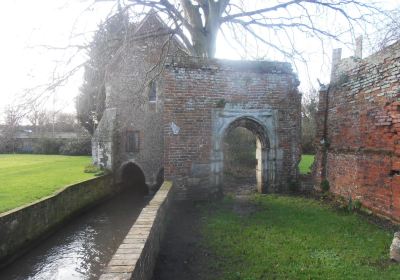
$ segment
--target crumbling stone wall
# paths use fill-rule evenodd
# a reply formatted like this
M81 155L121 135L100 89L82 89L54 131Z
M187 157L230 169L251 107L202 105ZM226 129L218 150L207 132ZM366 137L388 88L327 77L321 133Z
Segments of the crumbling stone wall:
M206 60L190 57L173 57L168 62L163 75L164 93L164 155L165 177L174 180L178 195L182 198L202 198L218 193L221 189L223 166L223 154L221 144L227 130L235 126L241 126L250 130L259 138L257 156L262 167L259 171L260 192L276 192L286 190L288 182L297 178L298 163L300 159L300 104L301 96L297 91L298 82L297 77L292 71L290 64L277 62L239 62L219 60Z
M334 58L334 69L329 87L321 90L320 95L318 132L316 142L318 149L314 171L317 187L324 177L330 182L332 192L346 198L359 199L363 205L373 210L377 213L400 221L400 53L400 42L399 42L365 59L353 58L341 60L338 52Z

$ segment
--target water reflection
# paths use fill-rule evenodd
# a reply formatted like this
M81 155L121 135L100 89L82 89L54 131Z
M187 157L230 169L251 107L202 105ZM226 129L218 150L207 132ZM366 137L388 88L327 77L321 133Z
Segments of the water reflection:
M138 198L129 192L124 192L111 200L106 202L87 213L75 219L60 229L54 234L28 253L20 258L0 272L0 279L5 280L11 279L21 280L30 279L34 280L45 279L69 280L82 279L97 279L101 273L101 269L104 268L130 228L148 199Z

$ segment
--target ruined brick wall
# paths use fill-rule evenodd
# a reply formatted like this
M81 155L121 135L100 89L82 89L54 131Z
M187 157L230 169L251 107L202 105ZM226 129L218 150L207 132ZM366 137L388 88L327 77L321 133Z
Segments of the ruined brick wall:
M346 198L359 199L363 205L378 213L400 221L400 96L400 42L399 42L363 60L352 58L341 61L333 73L330 87L328 91L323 90L320 94L318 133L316 141L318 148L314 172L317 186L325 176L330 183L332 192ZM324 128L326 107L327 111L326 129ZM320 143L325 135L325 144Z
M262 192L276 192L285 190L289 182L297 179L300 154L301 97L297 90L298 80L289 63L271 62L240 62L216 60L205 60L189 57L181 47L179 42L167 34L169 30L155 14L151 14L129 32L125 43L116 54L108 68L105 85L106 91L106 110L96 132L93 143L93 154L94 162L115 170L118 179L125 164L132 162L142 170L148 185L155 185L159 172L165 167L165 177L175 181L180 197L206 197L220 192L223 175L223 152L221 148L224 136L228 130L238 126L246 127L254 133L259 139L256 152L257 164L257 189ZM127 136L132 131L139 140L139 149L132 152L127 148ZM152 84L155 84L157 99L152 102L148 99ZM180 131L174 135L173 129Z
M268 181L267 191L280 191L285 190L289 181L297 178L297 167L300 157L300 101L301 97L297 89L298 83L296 75L292 71L290 64L275 62L238 62L218 60L204 60L196 58L183 57L185 58L171 58L163 74L164 92L164 150L165 177L174 180L178 196L200 198L217 193L219 189L219 181L213 182L221 159L219 154L214 151L220 143L215 141L218 134L219 121L230 120L241 117L248 118L250 122L259 116L260 122L264 120L268 131L268 139L270 147L265 152L265 162ZM172 122L179 128L179 132L175 135L171 127ZM224 107L220 105L226 103Z

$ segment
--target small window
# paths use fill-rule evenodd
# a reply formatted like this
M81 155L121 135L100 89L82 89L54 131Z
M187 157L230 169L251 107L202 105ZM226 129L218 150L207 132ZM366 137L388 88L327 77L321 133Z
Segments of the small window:
M157 96L156 82L152 81L150 84L149 95L149 101L152 102L156 102Z
M127 131L126 138L126 152L139 152L139 131Z

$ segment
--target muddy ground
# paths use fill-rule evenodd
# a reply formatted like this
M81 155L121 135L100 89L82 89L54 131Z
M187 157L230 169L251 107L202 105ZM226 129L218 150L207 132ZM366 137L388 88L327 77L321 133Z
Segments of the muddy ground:
M207 274L216 272L209 270L207 263L210 257L208 250L201 245L202 237L200 230L201 213L194 203L186 202L180 202L172 211L172 218L169 222L157 261L153 277L153 280L169 280L189 279L194 280L207 279Z
M220 272L214 267L210 265L216 257L204 246L203 237L200 230L202 218L202 212L200 208L205 202L179 202L174 207L170 215L171 219L168 224L167 228L157 261L153 277L153 280L206 280L210 278L209 275L218 275ZM253 204L248 202L248 196L256 191L255 180L243 178L237 179L227 180L226 186L224 186L224 194L235 197L235 202L232 210L238 213L238 215L246 215L256 210Z

